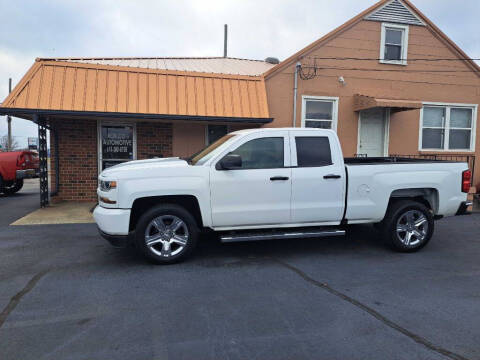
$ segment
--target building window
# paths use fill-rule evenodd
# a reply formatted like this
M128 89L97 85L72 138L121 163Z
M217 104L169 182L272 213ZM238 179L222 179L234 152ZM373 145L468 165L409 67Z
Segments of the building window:
M470 151L474 151L475 145L475 123L477 107L473 106L445 105L425 105L421 112L421 127L420 150Z
M128 161L136 159L136 145L135 141L136 133L134 124L118 124L102 123L99 127L99 163L100 171L112 166Z
M407 25L389 24L383 23L382 22L380 55L380 62L383 63L403 65L407 65L408 41L408 35L409 29Z
M226 125L207 125L207 127L206 132L207 130L206 139L206 144L207 146L213 143L228 133L228 126Z
M302 96L302 127L313 128L331 129L336 131L338 116L338 98L328 97L306 96Z

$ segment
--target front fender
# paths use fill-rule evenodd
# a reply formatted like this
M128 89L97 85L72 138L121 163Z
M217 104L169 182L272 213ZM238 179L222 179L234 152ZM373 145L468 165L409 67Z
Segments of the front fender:
M204 226L211 226L210 193L208 183L208 178L197 176L193 177L166 177L142 179L122 180L119 190L118 196L120 208L131 209L135 200L140 198L160 196L188 195L193 196L197 199L199 206Z

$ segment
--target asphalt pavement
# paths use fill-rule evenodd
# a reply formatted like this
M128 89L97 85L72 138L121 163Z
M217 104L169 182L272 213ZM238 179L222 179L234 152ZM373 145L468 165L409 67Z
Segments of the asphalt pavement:
M203 239L194 257L181 264L166 266L150 265L132 251L114 249L99 237L94 224L13 226L8 224L38 207L38 191L25 189L16 196L0 199L0 359L186 359L409 359L480 359L480 214L438 221L433 241L422 251L414 254L397 254L385 248L374 229L368 226L355 226L345 238L316 239L222 244L212 238Z
M3 226L7 226L19 218L38 208L40 200L39 189L39 179L25 179L23 188L18 193L8 196L7 196L0 192L0 237Z

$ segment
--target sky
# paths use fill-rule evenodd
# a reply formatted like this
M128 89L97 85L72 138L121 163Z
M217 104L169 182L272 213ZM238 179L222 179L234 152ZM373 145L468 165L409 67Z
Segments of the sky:
M14 86L38 57L188 56L223 56L223 24L229 24L228 55L234 57L261 59L271 56L284 59L342 24L376 2L372 0L172 0L74 0L0 0L0 13L2 17L0 24L0 103L8 94L8 78L12 77ZM472 58L480 58L480 32L478 28L478 15L480 11L480 0L413 0L413 3ZM13 134L21 146L26 146L28 136L37 136L37 128L31 122L14 118L12 122ZM7 132L6 117L0 117L0 137Z

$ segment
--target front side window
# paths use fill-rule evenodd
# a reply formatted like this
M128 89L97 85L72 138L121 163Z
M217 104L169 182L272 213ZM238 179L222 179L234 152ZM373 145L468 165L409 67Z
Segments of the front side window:
M422 127L421 150L445 150L474 151L474 146L473 136L474 134L474 116L475 108L469 107L445 106L424 106L422 113Z
M336 99L313 97L303 97L302 122L303 127L311 128L332 129L336 130L338 100Z
M259 169L284 168L284 137L271 137L269 138L262 138L251 140L243 144L229 154L240 155L242 159L242 165L241 169Z
M331 165L332 163L331 151L328 137L295 137L297 157L297 163L298 167L317 167Z
M406 65L408 40L408 26L388 24L382 24L381 42L380 57L380 61L384 63L388 63Z

